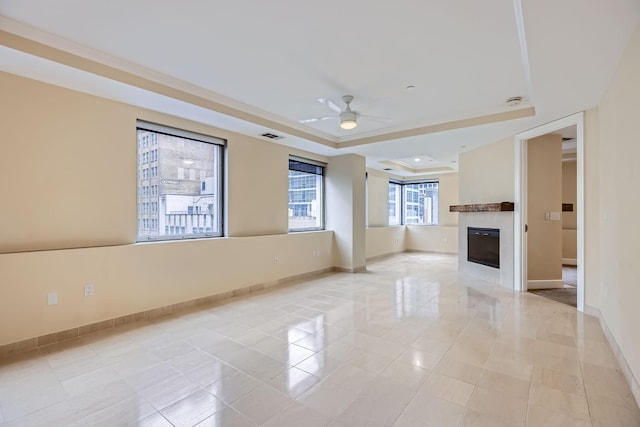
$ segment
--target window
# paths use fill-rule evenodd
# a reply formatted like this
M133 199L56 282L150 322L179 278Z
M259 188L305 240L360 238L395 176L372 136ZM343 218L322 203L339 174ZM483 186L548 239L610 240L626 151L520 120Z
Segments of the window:
M438 225L438 197L439 185L438 181L405 182L401 183L397 181L389 181L389 225L408 224Z
M389 184L389 225L400 225L402 222L401 213L402 203L402 185L396 182L390 181Z
M403 216L405 224L413 224L438 225L438 181L428 181L426 182L406 183L402 185L403 189Z
M291 157L289 161L289 200L288 207L289 231L319 230L324 228L323 216L324 208L323 200L324 168L324 164L309 160Z
M145 122L139 121L137 130L138 160L138 206L138 241L179 239L222 236L222 183L223 173L222 169L225 141L217 138ZM199 180L184 180L184 165L192 165L201 171ZM142 165L154 161L158 165L146 168ZM151 144L158 147L150 152L144 149Z

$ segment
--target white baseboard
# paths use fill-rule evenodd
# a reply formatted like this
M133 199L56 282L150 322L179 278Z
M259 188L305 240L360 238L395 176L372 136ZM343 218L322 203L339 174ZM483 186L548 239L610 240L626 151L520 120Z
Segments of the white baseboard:
M562 288L565 286L562 280L527 280L527 289L530 290L543 289Z
M577 259L571 258L562 258L562 264L565 265L577 266Z
M634 375L621 349L603 317L601 311L597 308L585 305L584 309L584 313L598 318L599 322L607 340L612 351L629 386L637 405L640 407L640 384Z

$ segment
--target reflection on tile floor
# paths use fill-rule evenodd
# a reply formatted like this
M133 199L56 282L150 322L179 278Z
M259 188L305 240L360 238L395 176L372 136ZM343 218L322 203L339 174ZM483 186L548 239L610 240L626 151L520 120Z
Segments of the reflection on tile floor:
M101 333L0 361L0 426L256 426L526 426L640 426L640 413L596 319L580 314L572 308L528 293L520 294L457 273L457 257L431 254L404 254L370 264L365 274L335 273L287 287L231 300L220 306Z

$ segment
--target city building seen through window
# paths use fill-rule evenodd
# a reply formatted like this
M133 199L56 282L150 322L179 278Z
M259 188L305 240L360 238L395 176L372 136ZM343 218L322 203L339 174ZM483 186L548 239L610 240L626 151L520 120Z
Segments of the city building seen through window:
M438 194L439 185L438 181L408 182L403 183L391 181L389 183L389 225L410 224L437 225L439 220L438 215Z
M323 198L324 194L324 166L320 163L303 159L294 158L290 158L289 163L289 174L288 178L289 184L288 194L289 198L288 207L288 222L290 231L320 230L324 228L323 214L324 210Z
M138 122L137 136L138 158L138 241L146 241L211 237L222 236L222 160L225 140L144 122Z
M400 225L402 222L402 188L401 184L394 182L389 182L389 226Z

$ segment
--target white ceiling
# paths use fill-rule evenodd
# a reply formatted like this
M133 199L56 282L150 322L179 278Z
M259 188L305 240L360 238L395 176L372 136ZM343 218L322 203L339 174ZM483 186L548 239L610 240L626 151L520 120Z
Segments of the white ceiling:
M178 2L166 0L1 0L0 9L0 69L252 135L268 131L285 136L280 143L331 156L350 152L366 156L368 166L381 169L389 167L383 160L410 166L393 172L410 176L443 166L456 171L459 153L598 104L640 15L639 0L497 0L482 3L476 0L373 2L365 0L328 0L314 5L286 0L271 1L225 0L202 2ZM195 106L186 98L167 96L169 92L126 81L95 69L89 71L45 50L25 48L9 36L16 35L86 58L210 101ZM390 118L387 123L359 117L359 126L351 131L340 130L337 119L302 125L298 120L336 114L316 100L325 96L341 106L344 93L356 96L352 108L361 113ZM534 106L536 115L507 121L498 113L528 112ZM511 96L524 96L523 104L508 108L504 101ZM413 162L414 157L425 157L425 162ZM442 123L454 122L443 130Z

